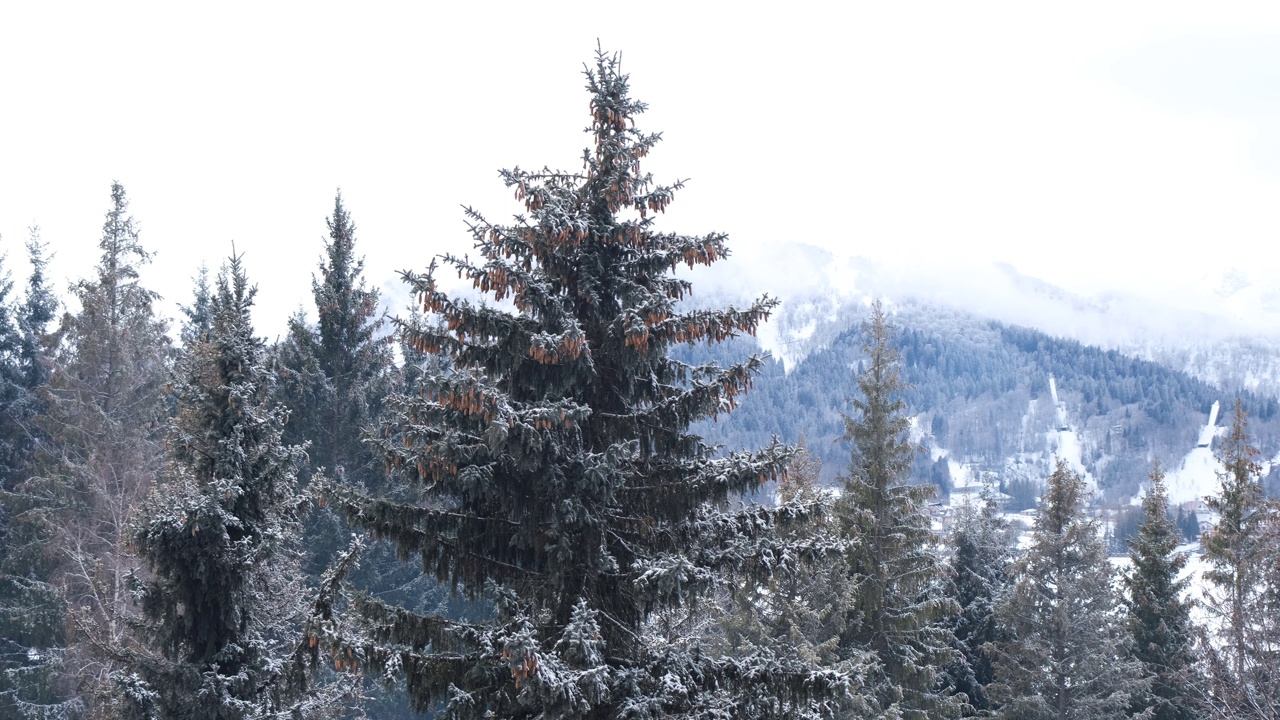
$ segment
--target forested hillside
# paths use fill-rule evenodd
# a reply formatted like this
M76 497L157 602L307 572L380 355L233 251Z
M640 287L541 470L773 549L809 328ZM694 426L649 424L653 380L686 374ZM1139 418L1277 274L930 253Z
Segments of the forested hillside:
M1262 450L1268 458L1280 451L1280 405L1275 398L1237 388L1217 387L1168 366L941 307L909 303L894 308L909 389L904 393L921 442L1004 482L1046 478L1060 421L1050 396L1049 377L1054 377L1069 427L1081 438L1080 463L1106 495L1118 500L1133 496L1155 457L1171 464L1195 446L1213 402L1242 397L1251 413ZM836 443L852 391L851 379L865 360L860 352L862 315L848 312L837 320L849 327L785 372L780 360L767 365L749 396L733 414L698 427L703 434L730 449L767 442L774 435L790 443L804 437L812 451L824 460L824 480L832 480L845 463L845 450ZM754 339L746 338L709 350L676 349L685 360L722 359L759 349ZM930 478L927 463L917 463L917 478Z

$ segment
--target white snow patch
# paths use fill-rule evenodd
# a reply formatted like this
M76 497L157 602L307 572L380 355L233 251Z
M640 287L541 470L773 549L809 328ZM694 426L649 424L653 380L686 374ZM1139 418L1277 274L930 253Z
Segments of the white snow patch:
M948 467L952 482L953 489L960 489L979 486L981 483L977 473L967 464L958 462L952 458L948 458Z
M1219 464L1213 453L1212 441L1215 436L1220 434L1226 429L1215 426L1221 403L1215 401L1210 410L1207 424L1202 429L1197 444L1183 459L1179 467L1169 474L1166 479L1170 503L1175 504L1201 499L1206 495L1216 494L1219 488L1218 483Z
M1187 454L1178 468L1167 476L1166 482L1170 503L1177 504L1200 499L1207 495L1212 495L1218 492L1218 478L1219 464L1210 447L1196 447Z
M1083 449L1080 436L1074 428L1069 428L1048 433L1049 449L1052 454L1066 462L1069 468L1083 479L1089 492L1096 492L1097 488L1096 481L1083 464Z

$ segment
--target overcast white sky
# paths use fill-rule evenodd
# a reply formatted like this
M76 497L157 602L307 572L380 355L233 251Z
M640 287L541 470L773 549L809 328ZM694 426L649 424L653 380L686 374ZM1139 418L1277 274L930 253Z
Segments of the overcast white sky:
M469 247L459 206L469 203L498 220L518 210L495 172L511 165L577 168L588 117L581 70L597 43L622 52L635 96L651 104L639 125L666 137L647 167L660 177L692 180L665 220L666 228L685 232L728 231L742 263L762 244L792 240L896 263L964 264L997 260L1074 290L1188 288L1207 272L1238 266L1262 280L1280 269L1280 5L1210 3L841 3L766 5L677 3L215 3L4 3L0 8L0 237L18 276L27 225L38 223L56 252L59 283L90 272L113 178L126 185L145 245L158 253L145 279L171 303L189 298L191 276L202 259L216 266L235 240L260 288L259 330L275 336L289 312L306 303L335 189L341 187L358 226L369 278L380 286L401 269L425 267L433 253Z

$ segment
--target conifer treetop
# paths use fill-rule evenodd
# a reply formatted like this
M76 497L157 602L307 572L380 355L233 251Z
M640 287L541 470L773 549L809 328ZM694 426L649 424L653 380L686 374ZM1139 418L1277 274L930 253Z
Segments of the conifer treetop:
M138 267L150 262L152 254L144 249L139 240L139 229L136 221L128 211L128 201L123 185L113 181L111 188L112 204L105 217L102 236L99 242L101 253L99 271L101 279L108 283L130 283L138 279Z
M369 341L381 322L372 320L377 310L378 292L365 286L363 258L355 256L355 225L339 191L335 196L333 215L325 220L329 234L325 242L325 255L319 265L319 277L313 276L313 294L318 314L318 331L322 359L342 358ZM331 372L350 372L351 368L334 368Z

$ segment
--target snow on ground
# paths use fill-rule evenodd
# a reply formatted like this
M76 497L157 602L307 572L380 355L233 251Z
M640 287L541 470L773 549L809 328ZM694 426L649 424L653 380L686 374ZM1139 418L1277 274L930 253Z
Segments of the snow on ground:
M948 457L948 467L952 483L953 490L966 490L970 488L981 488L981 482L977 472L967 463L961 463L952 458Z
M1215 494L1219 488L1217 474L1219 466L1212 449L1212 439L1226 429L1217 426L1216 422L1221 403L1215 401L1210 410L1207 424L1202 428L1197 445L1183 459L1179 467L1167 474L1166 481L1170 504L1177 504L1200 499L1207 495Z
M1083 453L1081 439L1075 428L1069 428L1048 433L1049 449L1052 454L1066 462L1069 468L1083 479L1089 492L1096 492L1097 486L1095 479L1085 467L1082 461Z
M1208 422L1202 429L1197 445L1200 447L1210 447L1213 439L1217 433L1217 419L1220 409L1220 401L1214 401L1211 407Z
M1196 447L1187 454L1178 468L1167 475L1166 484L1170 503L1175 505L1194 500L1199 500L1208 495L1214 495L1219 491L1218 473L1220 466L1210 447Z

